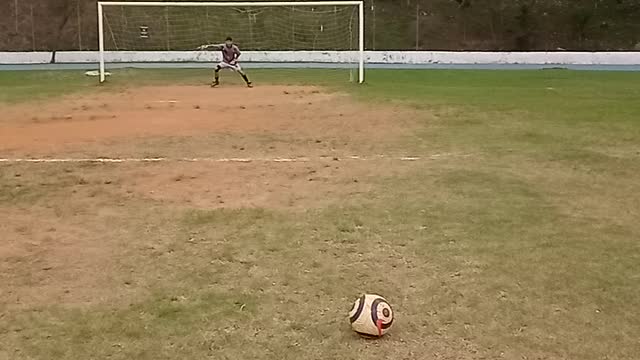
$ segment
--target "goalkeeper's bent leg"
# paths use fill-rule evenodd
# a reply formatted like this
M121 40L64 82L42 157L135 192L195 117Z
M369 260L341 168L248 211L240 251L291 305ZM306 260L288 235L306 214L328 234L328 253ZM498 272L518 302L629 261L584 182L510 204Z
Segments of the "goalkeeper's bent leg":
M248 77L244 71L239 71L239 73L247 85L247 86L251 87L252 85L252 84Z
M221 67L219 65L215 67L214 74L214 80L212 84L212 86L216 86L219 85L219 72L221 69Z

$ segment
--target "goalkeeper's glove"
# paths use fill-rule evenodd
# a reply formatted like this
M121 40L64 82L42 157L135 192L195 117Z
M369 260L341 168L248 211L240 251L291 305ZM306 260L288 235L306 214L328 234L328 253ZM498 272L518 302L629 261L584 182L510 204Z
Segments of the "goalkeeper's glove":
M202 45L198 47L197 50L206 50L211 46L209 45Z

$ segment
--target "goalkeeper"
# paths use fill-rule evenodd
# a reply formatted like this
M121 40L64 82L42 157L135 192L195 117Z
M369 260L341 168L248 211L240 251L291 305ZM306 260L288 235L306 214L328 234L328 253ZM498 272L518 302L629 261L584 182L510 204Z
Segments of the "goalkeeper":
M240 50L237 45L234 44L232 38L229 36L223 44L215 44L203 45L198 48L200 50L207 50L212 49L221 51L222 55L222 61L216 67L214 73L214 80L211 87L217 87L219 84L219 72L223 69L230 69L240 74L248 87L252 88L252 84L246 74L238 63L238 59L241 54Z

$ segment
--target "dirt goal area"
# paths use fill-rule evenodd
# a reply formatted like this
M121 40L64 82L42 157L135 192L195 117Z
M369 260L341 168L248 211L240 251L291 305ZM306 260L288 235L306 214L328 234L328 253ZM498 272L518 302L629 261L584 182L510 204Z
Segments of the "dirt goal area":
M195 86L164 86L127 89L114 93L98 93L70 96L36 104L22 104L4 109L0 129L0 162L5 165L23 165L41 162L75 167L94 163L117 163L122 165L101 168L117 174L123 191L135 191L154 198L175 200L193 205L234 207L291 204L292 199L310 197L327 198L316 189L315 179L335 184L326 191L349 192L353 185L345 187L344 182L357 184L358 169L376 168L363 163L369 160L385 161L407 155L393 150L392 144L405 133L414 116L408 111L399 107L373 105L355 101L348 95L328 92L320 88L299 86L264 86L251 89L233 87L213 89Z
M180 136L201 137L205 135L233 134L238 135L246 134L270 136L279 135L290 138L319 140L316 149L330 149L329 141L339 138L344 143L365 137L373 142L390 137L389 130L398 127L398 115L391 109L382 110L365 104L356 104L345 95L324 92L320 88L296 86L266 86L249 89L234 87L214 89L192 86L165 86L128 89L115 94L101 92L88 95L70 96L41 104L30 104L4 108L0 123L0 150L3 154L47 156L95 151L100 145L120 143L115 149L102 146L102 150L121 153L118 149L124 144L152 137L174 138ZM186 155L198 155L207 150L199 148L204 144L199 144L192 149L183 149ZM254 150L263 153L270 148L263 149L257 144L246 144L246 150ZM208 146L210 152L222 151L220 144L212 141ZM295 149L279 149L283 155Z

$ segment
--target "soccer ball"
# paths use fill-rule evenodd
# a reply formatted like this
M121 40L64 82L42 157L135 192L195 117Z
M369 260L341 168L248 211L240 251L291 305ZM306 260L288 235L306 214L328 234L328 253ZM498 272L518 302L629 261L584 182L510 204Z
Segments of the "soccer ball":
M394 318L393 310L387 301L382 297L378 295L369 294L365 294L356 300L352 309L349 314L349 318L353 330L357 333L364 336L379 337L383 336L392 326Z

